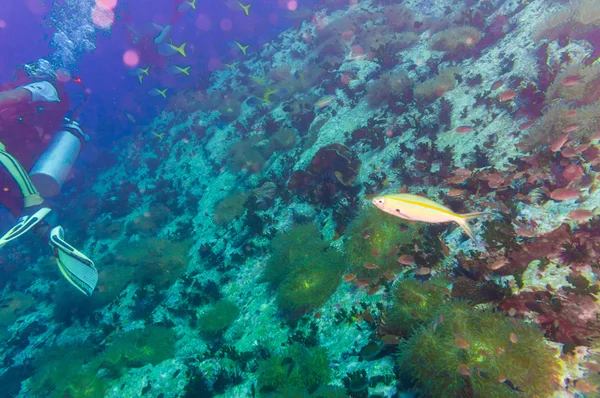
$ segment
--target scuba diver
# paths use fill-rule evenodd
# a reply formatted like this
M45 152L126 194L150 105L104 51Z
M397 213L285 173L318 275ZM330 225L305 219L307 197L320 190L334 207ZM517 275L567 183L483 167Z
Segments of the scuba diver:
M0 204L4 205L17 219L15 225L0 238L0 247L20 237L28 231L32 231L51 247L59 269L66 279L85 295L91 295L97 283L98 275L93 261L70 245L65 241L63 228L48 221L51 210L45 199L57 195L80 151L89 138L75 120L65 118L70 106L70 101L62 82L45 75L43 80L28 78L29 84L20 85L16 83L0 86ZM73 79L79 84L81 79Z

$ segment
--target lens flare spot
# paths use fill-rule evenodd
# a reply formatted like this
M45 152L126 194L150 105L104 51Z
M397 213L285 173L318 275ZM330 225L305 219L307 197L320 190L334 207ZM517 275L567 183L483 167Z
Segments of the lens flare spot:
M221 30L225 31L226 32L231 30L233 26L233 24L231 20L227 18L225 18L221 20L220 25Z
M200 14L197 19L196 22L196 26L202 31L209 31L212 25L211 19L206 15L202 14Z
M288 10L293 11L297 10L298 5L296 1L292 0L288 2L287 5Z
M7 25L5 21L0 19L0 29L6 28Z
M219 58L213 57L209 59L208 65L208 69L209 71L213 71L219 69L221 66L221 62Z
M138 53L132 50L127 50L123 55L123 61L126 66L131 67L136 67L139 63L139 57Z
M95 6L92 10L92 20L94 24L100 28L106 29L111 27L115 20L115 16L112 10L108 10L101 7Z
M116 7L117 3L117 0L95 0L96 5L107 10L112 10Z

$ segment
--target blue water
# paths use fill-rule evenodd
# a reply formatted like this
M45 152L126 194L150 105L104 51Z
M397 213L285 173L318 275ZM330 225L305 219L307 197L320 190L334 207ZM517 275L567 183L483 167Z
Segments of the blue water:
M600 16L598 0L460 0L129 0L2 0L0 17L0 230L5 235L0 242L0 398L11 397L474 397L600 397L599 290L600 210ZM29 83L48 83L62 102L38 96Z

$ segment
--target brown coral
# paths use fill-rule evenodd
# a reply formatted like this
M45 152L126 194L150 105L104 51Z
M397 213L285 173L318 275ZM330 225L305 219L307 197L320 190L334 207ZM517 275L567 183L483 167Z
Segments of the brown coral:
M473 49L476 44L480 41L483 36L483 33L477 29L469 26L460 26L458 27L453 27L437 33L431 37L429 45L430 49L438 51L446 51L455 54L465 50Z
M580 65L572 65L566 68L558 74L547 90L545 101L549 104L558 99L575 103L575 105L585 105L594 103L600 99L600 65L593 64L588 66Z
M216 224L224 227L236 218L242 216L246 210L245 203L250 195L245 192L236 192L221 200L216 206L213 218Z
M415 88L414 93L418 100L434 100L442 96L447 92L453 89L456 85L456 80L455 75L459 72L459 68L448 68L443 70L435 77L417 85Z
M552 14L545 20L537 26L533 34L533 38L538 41L544 38L553 40L563 37L582 37L586 34L600 28L600 8L598 8L597 0L576 0L569 5L567 9L560 10Z
M404 94L411 89L413 83L405 72L391 72L383 75L377 80L371 83L367 88L367 98L368 102L371 107L378 107L385 102L394 102L403 97Z

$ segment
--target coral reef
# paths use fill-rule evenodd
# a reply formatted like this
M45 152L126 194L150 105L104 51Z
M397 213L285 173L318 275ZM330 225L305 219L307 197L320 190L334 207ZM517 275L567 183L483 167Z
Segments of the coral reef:
M232 302L225 300L221 300L217 302L209 309L200 316L198 320L200 331L203 334L212 337L217 336L231 326L240 313L239 308Z
M260 363L257 372L259 390L262 392L268 392L272 391L282 393L287 389L292 388L305 395L314 393L320 386L324 386L329 381L330 375L329 363L326 352L321 348L309 348L297 343L286 348L280 353L269 358ZM284 394L286 397L291 395Z
M272 245L272 254L264 269L262 280L269 283L272 289L277 289L277 303L282 310L292 312L299 310L306 310L321 306L333 294L341 280L345 266L343 256L332 249L327 250L328 245L320 238L316 224L312 223L293 227L289 232L275 236Z
M503 315L485 311L475 312L467 304L456 301L439 306L439 314L444 314L443 322L437 323L437 327L425 326L415 331L412 337L401 345L398 361L417 383L424 393L433 396L516 396L519 392L531 396L551 396L560 386L559 376L561 369L553 351L544 342L540 330L534 326L520 321L505 319ZM445 374L443 378L435 376Z

